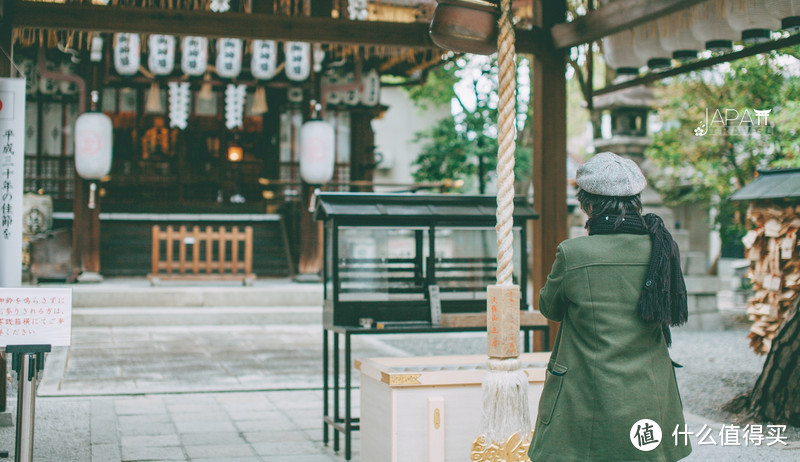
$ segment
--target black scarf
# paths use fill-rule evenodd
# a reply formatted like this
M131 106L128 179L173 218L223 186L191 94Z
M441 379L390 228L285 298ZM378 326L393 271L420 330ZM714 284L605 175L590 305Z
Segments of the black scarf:
M688 313L686 289L680 263L679 248L659 216L654 214L648 214L643 217L639 215L626 216L606 215L591 217L586 225L589 229L589 235L622 233L631 234L649 234L651 239L651 256L645 280L637 306L637 314L644 320L661 324L667 346L671 346L671 335L669 327L682 325L688 320Z

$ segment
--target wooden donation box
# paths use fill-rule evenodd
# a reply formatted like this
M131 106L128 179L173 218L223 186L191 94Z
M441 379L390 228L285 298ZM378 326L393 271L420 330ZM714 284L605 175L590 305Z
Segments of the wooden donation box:
M481 381L487 370L485 354L464 356L370 358L356 361L356 367L361 371L361 460L394 462L413 461L444 462L462 462L471 460L472 443L479 434L482 404ZM539 399L544 383L546 367L550 352L526 353L520 356L522 367L529 379L528 395L532 424L536 418Z
M357 335L440 333L486 330L487 286L496 283L497 248L495 196L347 193L318 193L314 217L324 222L323 398L323 444L329 444L329 430L333 429L333 450L339 451L339 437L343 434L345 441L344 460L351 459L351 432L366 428L352 412L351 337ZM529 309L527 298L528 262L526 244L526 222L538 216L530 205L521 197L515 200L513 232L514 240L514 283L520 286L520 316L524 350L529 351L532 332L539 331L548 345L548 321L538 312ZM361 457L363 461L426 460L422 458ZM361 412L374 412L367 401ZM333 339L333 349L329 348L329 337Z

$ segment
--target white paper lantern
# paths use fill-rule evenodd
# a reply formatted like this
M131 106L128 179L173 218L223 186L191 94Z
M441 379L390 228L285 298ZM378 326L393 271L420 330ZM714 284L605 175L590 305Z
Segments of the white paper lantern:
M104 39L99 33L92 36L90 47L90 62L98 62L102 61L103 57L103 51Z
M225 78L235 78L240 74L242 65L242 40L233 38L222 38L217 40L217 48L216 71L219 76Z
M699 41L692 35L690 25L690 12L687 10L682 10L663 17L658 20L659 30L661 38L661 45L666 51L671 53L673 58L682 61L687 61L696 60L698 51L704 49L704 44Z
M114 65L118 74L128 76L136 74L138 71L140 63L140 39L137 34L125 33L119 33L115 35L114 54Z
M667 52L661 44L658 23L654 21L635 27L633 31L634 35L634 50L639 59L645 62L650 69L659 69L671 66L671 53Z
M278 69L277 65L278 49L277 42L270 40L253 40L253 51L251 61L251 73L256 79L267 80L272 79L276 74Z
M149 36L148 41L148 47L149 51L148 60L148 67L151 72L156 75L167 75L171 74L174 68L175 52L175 38L170 35L154 34Z
M79 115L75 124L75 168L79 176L86 179L99 179L107 175L111 171L112 155L112 141L113 125L111 119L103 113L97 112L90 112Z
M360 94L361 103L367 106L376 106L380 99L380 78L377 70L373 69L363 77L363 85Z
M637 75L640 67L647 63L640 59L635 52L633 47L634 39L632 30L625 30L618 33L603 38L603 50L605 59L608 66L616 70L618 75Z
M726 18L726 0L708 0L695 6L690 9L690 29L693 36L698 40L704 43L705 49L720 52L729 52L733 50L733 43L740 39L740 33L731 28Z
M767 0L766 3L767 8L774 18L781 20L782 29L793 32L800 29L800 0Z
M303 42L287 42L284 46L284 51L286 59L285 72L288 79L294 81L304 81L309 77L311 68L310 44Z
M198 76L202 75L206 72L208 60L208 41L206 37L189 36L182 38L181 70L183 73L191 76Z
M765 0L728 0L727 16L727 20L731 28L741 33L741 38L744 43L759 43L767 41L771 39L771 31L781 29L781 21L773 17L770 13Z
M335 136L334 127L328 122L321 120L311 120L303 124L300 135L300 156L299 160L300 176L306 183L315 184L321 184L330 181L334 175Z

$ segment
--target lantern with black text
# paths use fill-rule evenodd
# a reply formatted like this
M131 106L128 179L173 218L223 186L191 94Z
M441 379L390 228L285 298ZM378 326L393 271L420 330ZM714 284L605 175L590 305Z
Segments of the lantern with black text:
M742 42L747 43L761 43L771 40L771 31L781 29L781 20L777 19L773 17L767 4L766 0L727 0L727 20L731 28L741 33Z
M85 179L99 179L107 175L111 171L112 157L112 139L113 125L111 119L103 113L97 112L90 112L79 115L75 124L75 168L79 176Z
M119 33L115 35L114 52L114 65L118 74L128 76L137 74L140 63L140 39L137 34L125 33Z
M335 140L334 129L332 125L322 120L311 120L303 124L300 135L300 155L299 159L300 175L303 181L312 184L319 184L329 182L333 177L334 170Z
M768 10L772 16L782 21L782 29L794 32L800 30L800 0L767 0L766 5Z

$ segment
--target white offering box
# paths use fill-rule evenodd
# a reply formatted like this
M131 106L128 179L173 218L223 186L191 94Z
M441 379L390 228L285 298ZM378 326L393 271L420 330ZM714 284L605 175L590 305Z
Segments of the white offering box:
M460 462L469 461L473 442L479 435L482 404L481 381L487 369L485 355L459 356L370 358L355 361L355 366L360 372L360 424L361 460L393 462L416 461L441 462L445 461ZM535 422L539 399L543 386L546 368L550 352L521 354L522 367L529 379L528 395L532 423Z

